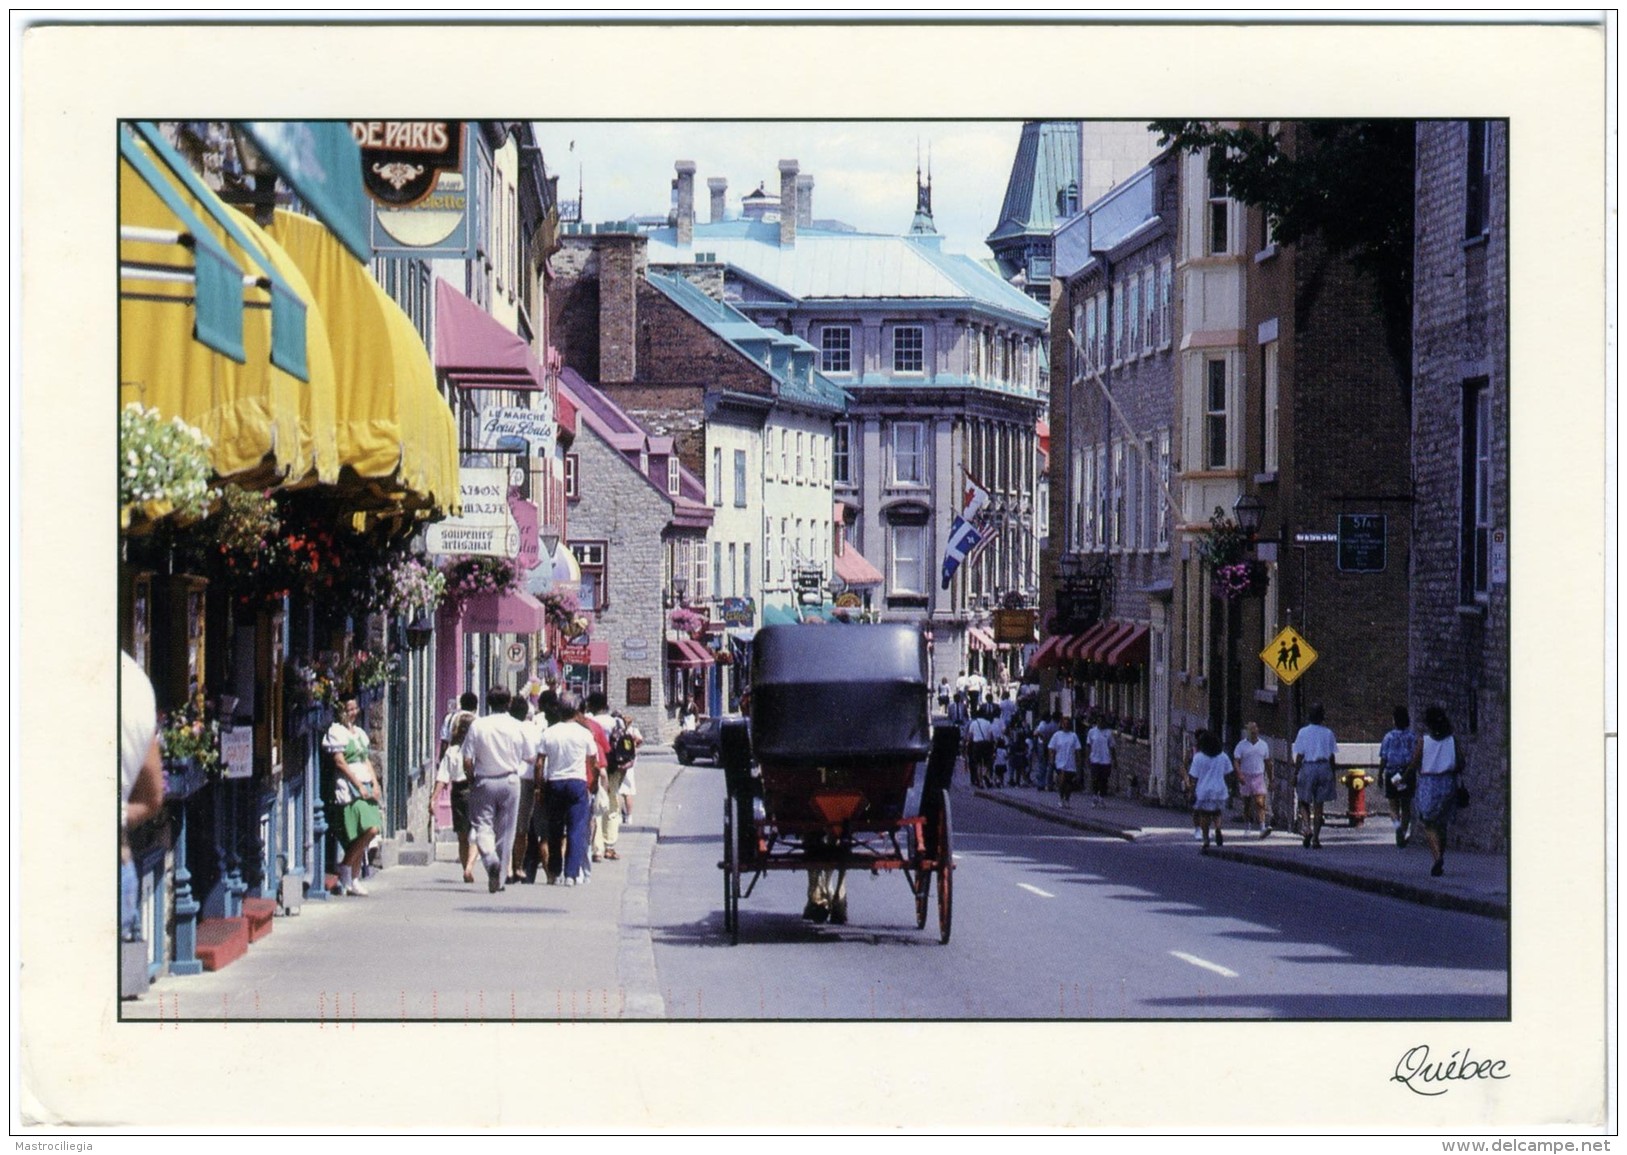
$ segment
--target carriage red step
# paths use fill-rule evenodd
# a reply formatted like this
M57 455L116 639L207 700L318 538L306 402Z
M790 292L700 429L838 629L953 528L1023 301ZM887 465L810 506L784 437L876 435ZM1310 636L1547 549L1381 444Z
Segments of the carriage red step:
M248 934L251 945L272 933L275 914L279 906L275 899L255 898L244 898L243 903L243 915L248 924Z
M217 971L235 961L246 953L249 945L249 929L248 920L244 918L201 919L197 926L195 952L205 971Z

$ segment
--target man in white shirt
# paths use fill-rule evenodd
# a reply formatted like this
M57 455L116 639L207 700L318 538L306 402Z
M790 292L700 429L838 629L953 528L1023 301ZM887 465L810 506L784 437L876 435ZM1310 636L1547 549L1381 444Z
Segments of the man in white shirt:
M1055 772L1062 807L1067 808L1078 771L1078 757L1081 745L1071 716L1064 716L1059 727L1049 740L1048 749Z
M1233 751L1240 792L1244 799L1245 832L1250 832L1258 825L1261 839L1272 834L1268 797L1268 771L1269 745L1259 734L1258 723L1251 720L1248 724L1246 736L1239 741Z
M548 828L548 856L549 882L569 887L587 882L592 790L600 770L598 745L591 731L579 719L579 706L573 695L559 695L555 716L559 719L542 733L542 753Z
M1319 847L1324 803L1335 798L1337 744L1333 732L1323 724L1324 710L1320 703L1315 703L1308 710L1308 724L1300 729L1292 747L1296 769L1295 786L1304 847Z
M1100 715L1096 714L1084 740L1091 775L1092 805L1098 808L1105 807L1105 798L1109 788L1116 753L1113 732Z
M504 888L504 868L511 861L522 770L536 758L535 742L522 723L508 712L512 696L507 688L499 685L487 691L488 714L473 721L463 743L465 770L472 782L469 801L471 832L488 876L489 892L496 893Z

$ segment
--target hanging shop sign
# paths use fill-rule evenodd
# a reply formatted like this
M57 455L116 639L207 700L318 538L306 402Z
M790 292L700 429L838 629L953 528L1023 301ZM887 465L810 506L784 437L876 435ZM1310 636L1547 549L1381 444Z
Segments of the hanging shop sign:
M999 644L1026 645L1034 640L1036 624L1036 611L1032 609L1000 609L992 613L994 641Z
M555 445L556 425L552 404L545 392L537 392L536 397L540 404L536 409L494 405L480 410L475 449L482 451L505 451L522 453L534 458L552 458Z
M724 598L721 604L721 619L727 626L751 626L755 619L755 604L753 598Z
M252 726L242 725L229 730L222 728L220 735L223 775L227 779L240 779L253 777L254 733Z
M431 526L425 532L426 546L432 554L476 554L517 558L521 549L521 533L509 500L509 472L502 468L462 467L459 472L462 513L459 517L446 519Z
M372 247L380 254L473 260L477 241L472 199L475 183L473 167L474 149L468 147L466 127L461 121L352 121L349 128L361 151L363 183L372 203L371 230Z
M1344 573L1382 573L1386 567L1387 517L1382 514L1339 514L1338 521L1337 569Z

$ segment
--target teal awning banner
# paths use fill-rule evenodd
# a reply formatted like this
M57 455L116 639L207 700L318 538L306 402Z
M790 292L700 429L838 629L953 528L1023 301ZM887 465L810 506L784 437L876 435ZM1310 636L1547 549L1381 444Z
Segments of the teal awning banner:
M243 272L151 159L138 145L128 126L121 126L119 137L120 155L130 164L194 239L194 335L200 343L241 364L247 359L243 339Z
M271 361L281 369L303 381L309 380L306 358L306 305L268 261L255 257L259 250L226 208L167 142L154 123L135 122L135 130L172 173L258 267L261 277L269 283L272 303ZM168 195L154 183L146 168L136 165L168 205L170 195L185 208L184 202L170 189ZM237 293L239 352L234 359L242 362L241 339L242 287L238 282ZM212 242L212 236L200 225L192 231L201 245L206 237ZM189 211L185 219L196 220ZM169 184L159 175L158 183ZM130 151L139 154L132 142ZM221 249L221 257L229 259Z
M369 236L371 203L364 189L361 153L347 122L245 121L239 123L315 217L322 221L360 262L370 263L374 255Z

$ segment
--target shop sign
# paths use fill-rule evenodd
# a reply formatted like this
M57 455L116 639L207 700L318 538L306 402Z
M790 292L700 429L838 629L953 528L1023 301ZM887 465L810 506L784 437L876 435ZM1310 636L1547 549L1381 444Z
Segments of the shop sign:
M551 403L547 403L546 394L540 392L535 396L544 403L537 409L494 405L481 410L477 432L477 444L472 448L482 451L506 451L522 453L534 458L552 458L555 446L556 423Z
M992 612L994 641L998 644L1025 645L1032 642L1035 636L1036 618L1036 611L1032 609L1003 609Z
M755 604L753 598L725 598L721 604L721 620L726 626L751 626L755 618Z
M463 467L459 472L462 515L431 525L424 534L428 551L437 554L479 554L515 558L521 550L521 533L510 504L508 470L501 468Z
M458 121L352 121L349 128L361 151L363 182L372 204L371 235L374 249L381 254L471 260L475 254L474 216L469 199L475 186L473 167L474 149L467 147L466 125Z
M252 778L254 753L254 732L252 726L241 726L230 730L222 729L220 737L224 777L230 779Z
M628 637L623 640L623 648L624 658L630 661L644 661L649 659L649 639Z
M562 647L561 658L568 665L577 665L585 669L590 666L591 658L590 646L587 641L569 643Z

